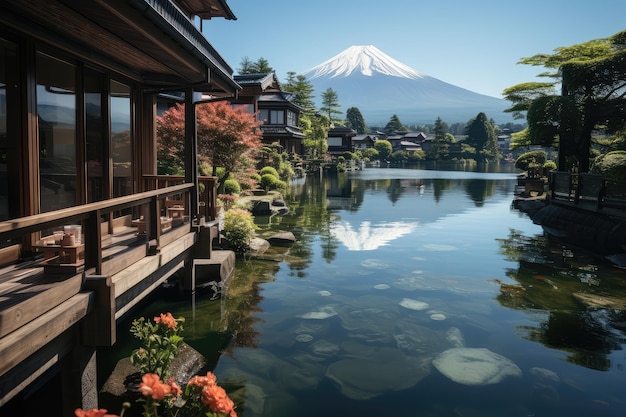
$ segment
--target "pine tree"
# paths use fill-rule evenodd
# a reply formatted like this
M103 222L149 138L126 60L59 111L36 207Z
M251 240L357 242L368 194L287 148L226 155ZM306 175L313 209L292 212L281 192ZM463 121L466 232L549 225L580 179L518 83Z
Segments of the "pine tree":
M387 135L392 135L397 132L406 132L409 130L402 123L399 118L396 114L394 114L386 125L383 130Z
M363 134L367 132L367 127L364 119L359 109L355 107L351 107L347 109L346 116L346 126L354 130L359 134Z
M476 149L476 160L479 161L495 160L499 159L499 153L497 145L497 139L493 125L487 118L486 114L482 112L477 115L477 117L469 122L466 130L467 138L465 143Z
M316 109L314 101L314 89L310 81L305 76L300 74L298 75L294 72L288 72L286 83L284 83L282 87L284 91L294 94L294 103L301 107L304 113L310 116L315 113Z
M343 114L339 109L340 105L339 106L338 95L332 88L328 88L322 95L322 106L320 107L320 111L327 116L331 123L339 123L342 121L335 116Z

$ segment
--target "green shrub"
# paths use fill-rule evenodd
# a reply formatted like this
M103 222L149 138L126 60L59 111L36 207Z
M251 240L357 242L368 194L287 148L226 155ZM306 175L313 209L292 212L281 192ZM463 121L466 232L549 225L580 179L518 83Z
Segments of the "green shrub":
M621 150L619 151L613 151L603 155L598 156L591 167L590 172L603 175L604 179L622 183L626 183L626 151Z
M228 179L224 181L224 192L225 194L236 195L240 193L241 189L240 185L236 180L232 179Z
M234 251L241 253L248 249L250 241L254 236L257 227L254 223L253 216L249 211L243 209L233 208L225 212L223 227L223 234L230 244Z
M279 178L279 175L277 171L274 167L270 166L265 166L260 170L259 174L262 178L265 174L270 174L277 178Z
M257 182L257 183L260 182L261 178L261 175L260 175L256 173L253 174L249 177Z
M271 174L263 174L259 183L260 187L267 191L272 190L280 189L286 187L286 184L277 177Z
M546 161L547 155L545 151L538 150L524 153L517 158L515 162L515 167L524 171L528 171L529 176L533 177L540 173L535 170L542 167Z

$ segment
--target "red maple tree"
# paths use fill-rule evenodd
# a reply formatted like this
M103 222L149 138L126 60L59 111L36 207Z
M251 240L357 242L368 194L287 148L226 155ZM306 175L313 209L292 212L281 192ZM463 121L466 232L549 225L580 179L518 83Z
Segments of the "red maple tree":
M254 115L246 112L242 107L234 108L227 102L222 101L211 103L204 103L196 106L197 133L198 143L198 158L211 164L213 170L212 175L216 176L218 167L224 168L224 175L219 177L224 179L237 169L244 156L252 157L261 147L261 132L259 128L261 122L257 121ZM184 171L184 104L178 104L165 112L157 121L158 146L157 153L159 174L179 174Z

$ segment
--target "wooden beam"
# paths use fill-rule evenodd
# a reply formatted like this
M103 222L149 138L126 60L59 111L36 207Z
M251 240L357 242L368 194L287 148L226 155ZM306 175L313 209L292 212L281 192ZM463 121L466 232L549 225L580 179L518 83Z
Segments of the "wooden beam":
M0 363L0 375L3 375L45 346L52 340L82 320L88 313L92 306L92 292L84 292L75 295L65 302L50 310L45 314L26 324L4 337L0 341L0 355L2 359Z

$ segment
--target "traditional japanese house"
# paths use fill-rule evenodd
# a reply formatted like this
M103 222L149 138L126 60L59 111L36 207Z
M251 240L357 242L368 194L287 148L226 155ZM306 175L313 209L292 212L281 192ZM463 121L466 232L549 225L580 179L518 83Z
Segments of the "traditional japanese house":
M338 125L330 128L327 135L328 153L333 156L340 156L346 152L353 152L352 139L357 135L356 131L347 127Z
M193 262L194 257L211 256L196 250L215 215L215 178L198 177L194 105L200 101L235 96L240 87L233 79L231 69L198 29L201 21L215 18L237 19L224 0L13 0L0 2L0 405L0 414L15 401L22 401L20 415L36 415L37 401L24 401L32 391L53 381L52 388L63 400L62 414L46 408L46 415L73 415L73 409L97 407L96 348L116 343L116 322L161 283ZM156 99L168 94L184 101L186 110L185 143L185 176L176 177L157 176ZM193 291L193 273L188 273L184 286Z
M303 155L302 142L304 136L298 125L301 108L293 102L295 95L282 91L274 71L273 73L236 75L234 79L242 88L236 99L232 100L233 105L245 106L251 114L256 112L258 120L263 121L261 128L263 135L263 143L268 145L277 143L282 147L282 151L292 154Z

